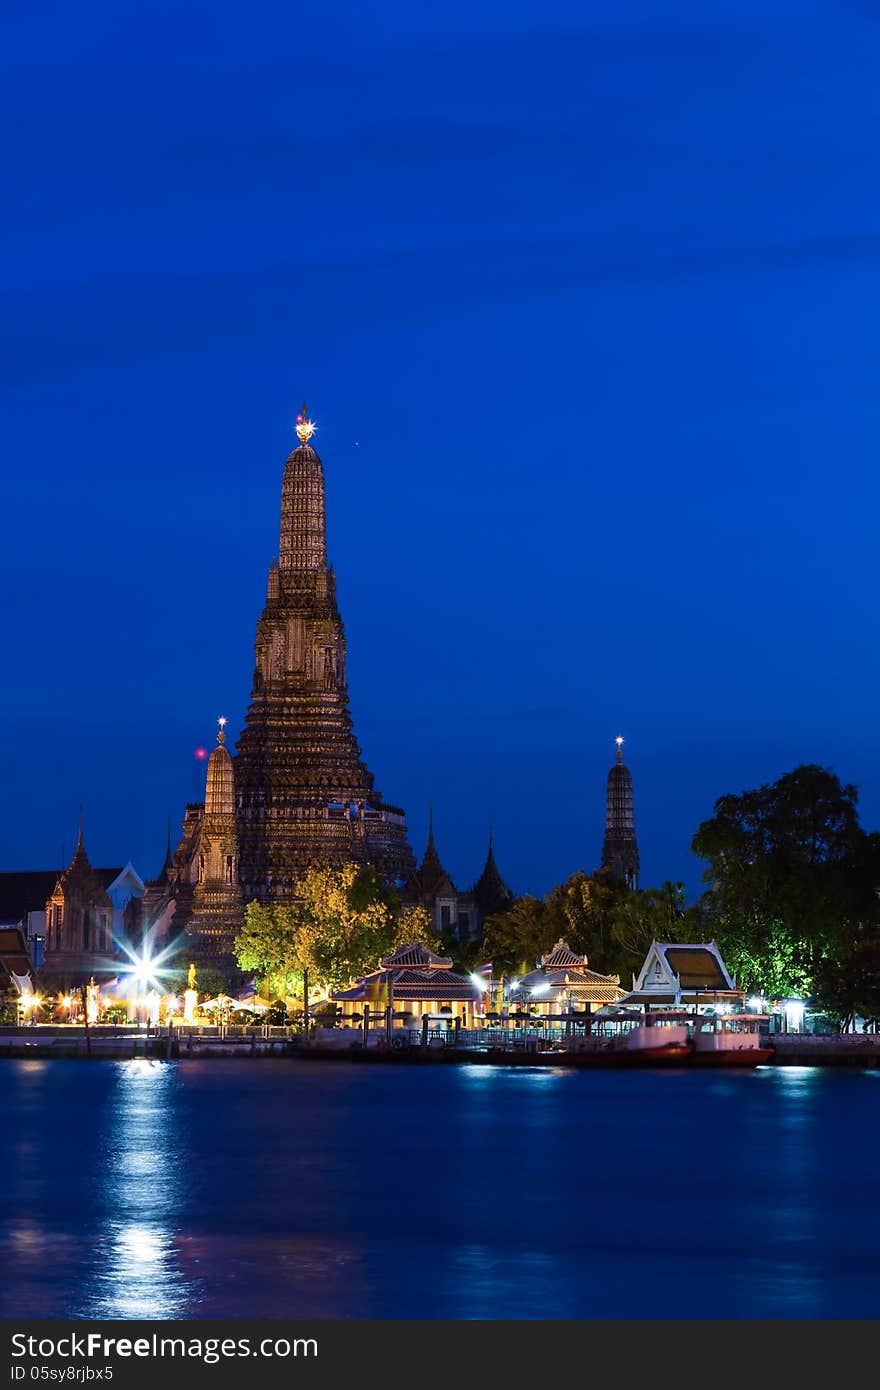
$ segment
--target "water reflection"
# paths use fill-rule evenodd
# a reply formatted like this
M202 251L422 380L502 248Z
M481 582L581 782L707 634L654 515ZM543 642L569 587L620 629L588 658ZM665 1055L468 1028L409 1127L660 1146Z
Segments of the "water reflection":
M289 1062L249 1065L218 1060L182 1063L6 1064L0 1172L6 1207L0 1221L0 1316L59 1318L280 1317L701 1317L874 1316L880 1295L874 1256L880 1236L872 1157L880 1137L874 1075L779 1068L757 1073L605 1072L478 1068L388 1068Z
M119 1064L114 1104L104 1119L104 1172L101 1178L106 1216L96 1238L97 1252L103 1266L88 1316L108 1318L174 1318L190 1314L195 1288L180 1269L176 1219L182 1205L181 1178L185 1157L180 1153L175 1097L178 1080L176 1068L157 1062L138 1060Z

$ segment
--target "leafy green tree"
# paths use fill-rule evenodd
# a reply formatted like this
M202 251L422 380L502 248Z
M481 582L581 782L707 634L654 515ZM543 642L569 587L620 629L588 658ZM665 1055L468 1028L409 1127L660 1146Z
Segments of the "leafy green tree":
M880 837L865 834L858 822L856 788L841 783L829 769L804 764L770 784L740 794L721 797L715 804L713 817L701 824L692 842L693 851L708 862L704 877L709 886L703 902L713 934L740 983L774 996L809 992L810 981L823 960L838 961L866 922L877 920L878 904L874 887L880 880Z
M234 943L239 968L255 971L271 994L288 995L300 993L304 971L308 970L311 982L333 990L370 971L398 945L420 940L434 950L437 946L427 911L421 907L401 907L396 894L372 871L350 863L339 866L308 869L297 882L297 901L288 905L248 904L245 924Z
M684 885L667 883L661 888L632 892L614 882L603 871L590 876L580 870L550 891L543 900L532 897L518 898L507 911L486 919L481 953L492 960L497 972L520 973L532 969L538 956L549 953L557 940L564 937L573 951L586 956L590 967L600 973L619 976L625 983L640 966L652 940L682 939L683 921L687 924L686 930L701 930L693 921L699 914L684 907Z
M813 1004L831 1017L843 1032L854 1028L857 1016L864 1019L867 1026L877 1030L880 1019L880 931L872 927L858 939L851 942L840 960L821 962L816 969L813 980Z
M239 968L255 974L261 983L261 987L272 997L291 995L302 988L302 967L298 956L297 937L298 915L288 905L264 905L254 901L247 905L244 924L234 941L234 949Z
M698 909L685 907L685 886L679 882L666 881L661 887L621 893L611 909L610 941L606 958L609 963L608 973L618 974L624 986L628 986L632 975L638 972L653 941L700 940L704 937L702 915Z
M549 909L546 901L528 895L515 900L505 912L492 915L484 923L481 951L483 958L492 960L495 974L508 973L524 973L534 968L537 955L549 952L558 936L559 919Z

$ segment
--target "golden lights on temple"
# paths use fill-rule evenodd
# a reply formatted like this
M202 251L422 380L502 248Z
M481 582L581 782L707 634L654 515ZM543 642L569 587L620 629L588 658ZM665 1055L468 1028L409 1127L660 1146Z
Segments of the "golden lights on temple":
M308 418L306 403L304 402L300 412L296 420L295 430L300 443L304 445L309 443L315 432L317 427L314 421Z

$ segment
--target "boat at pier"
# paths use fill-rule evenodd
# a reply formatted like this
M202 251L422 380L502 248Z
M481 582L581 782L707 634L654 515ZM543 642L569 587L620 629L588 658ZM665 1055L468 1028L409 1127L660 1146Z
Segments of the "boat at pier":
M743 1013L722 1014L715 1016L696 1016L693 1021L693 1049L692 1062L697 1066L754 1067L773 1059L774 1049L765 1042L761 1034L762 1023L766 1025L770 1021L759 1015Z

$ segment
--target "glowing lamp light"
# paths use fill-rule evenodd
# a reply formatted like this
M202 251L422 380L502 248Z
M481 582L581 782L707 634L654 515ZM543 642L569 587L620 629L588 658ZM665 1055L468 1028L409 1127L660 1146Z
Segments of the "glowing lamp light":
M194 750L194 757L198 760L204 760L207 755L207 751L204 747L199 747Z
M549 982L544 982L535 986L530 992L533 997L546 994L553 988Z
M752 1008L759 1012L763 1011L765 1000L759 996L753 996L747 1000L747 1007Z
M470 978L472 983L480 992L485 993L489 987L489 983L484 977L472 972Z

